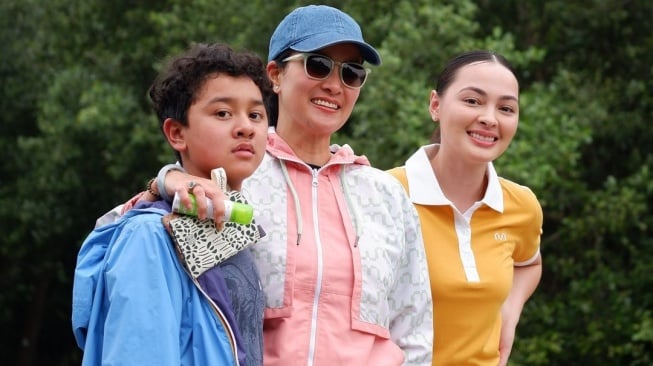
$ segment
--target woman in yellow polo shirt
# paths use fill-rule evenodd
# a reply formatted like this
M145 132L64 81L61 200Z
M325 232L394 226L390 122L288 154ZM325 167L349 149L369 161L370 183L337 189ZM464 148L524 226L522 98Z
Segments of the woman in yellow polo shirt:
M543 214L536 197L529 188L499 177L491 163L507 149L516 132L519 118L519 85L515 73L505 58L492 52L472 51L454 57L446 66L438 79L436 89L431 92L429 108L432 119L437 123L433 144L422 147L407 160L404 166L390 170L404 185L419 213L428 262L434 306L434 330L433 365L481 365L486 366L506 365L510 354L518 321L524 305L539 284L542 268L539 248Z

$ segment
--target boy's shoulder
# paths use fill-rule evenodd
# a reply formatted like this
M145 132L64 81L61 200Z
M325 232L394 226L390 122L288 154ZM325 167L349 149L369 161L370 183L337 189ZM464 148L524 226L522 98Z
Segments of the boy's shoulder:
M95 262L103 260L114 243L120 240L124 240L125 236L130 235L136 232L149 233L153 233L152 229L156 229L158 225L163 230L165 230L161 220L162 216L166 214L166 211L154 208L148 208L146 209L132 209L114 221L100 226L93 229L83 242L78 254L78 267L85 262Z

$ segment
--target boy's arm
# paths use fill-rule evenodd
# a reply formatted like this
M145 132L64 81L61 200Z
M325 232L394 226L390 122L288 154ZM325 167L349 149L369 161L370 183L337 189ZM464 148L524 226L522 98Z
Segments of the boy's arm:
M178 365L181 359L180 340L180 327L185 293L182 293L181 277L173 262L177 259L171 255L167 235L159 220L154 220L135 223L126 227L114 244L108 257L105 271L107 311L105 322L102 357L103 364L135 364Z

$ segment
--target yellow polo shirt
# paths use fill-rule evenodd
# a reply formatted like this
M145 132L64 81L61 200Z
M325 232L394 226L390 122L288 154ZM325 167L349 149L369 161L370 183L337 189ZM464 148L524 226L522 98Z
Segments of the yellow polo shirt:
M501 324L500 309L512 286L513 266L528 265L538 257L543 216L541 207L535 195L529 188L498 177L491 162L487 165L488 185L484 198L463 213L459 212L443 194L431 166L424 146L407 160L405 166L392 169L388 172L402 182L419 214L428 263L434 307L434 329L433 366L457 365L497 366L499 358L498 348Z

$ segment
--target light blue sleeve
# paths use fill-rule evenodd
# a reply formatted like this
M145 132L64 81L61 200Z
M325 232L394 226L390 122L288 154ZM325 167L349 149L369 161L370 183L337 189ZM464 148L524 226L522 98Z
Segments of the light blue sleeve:
M84 352L89 348L89 353L94 353L94 347L86 344L94 344L94 333L90 334L91 340L87 341L88 329L96 327L98 315L101 311L101 306L94 306L96 301L101 304L104 283L101 279L105 263L105 255L114 235L117 230L118 224L110 224L94 230L89 234L82 245L78 254L74 275L72 299L72 312L71 317L73 332L78 345Z
M106 315L102 340L102 364L121 365L179 365L182 355L180 336L182 330L184 302L188 297L188 281L181 269L159 215L140 215L131 219L113 245L108 255L105 270Z

